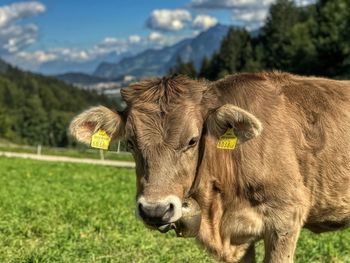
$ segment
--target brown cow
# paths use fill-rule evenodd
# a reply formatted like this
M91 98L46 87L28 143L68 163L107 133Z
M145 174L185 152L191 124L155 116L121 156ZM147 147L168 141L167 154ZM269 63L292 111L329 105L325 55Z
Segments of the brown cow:
M350 82L311 77L301 77L285 73L273 72L269 73L232 75L216 82L195 81L182 77L163 78L143 81L122 90L122 95L128 106L124 113L119 114L103 107L96 107L84 112L73 120L70 128L72 135L82 142L90 143L91 135L100 128L106 131L112 138L123 137L127 139L136 161L137 183L137 211L146 225L161 229L182 217L182 201L190 195L198 202L203 214L197 238L207 249L226 262L255 262L254 242L263 239L265 246L265 262L292 262L298 237L302 226L318 232L340 229L350 225ZM234 150L217 149L218 138L231 126L239 142Z

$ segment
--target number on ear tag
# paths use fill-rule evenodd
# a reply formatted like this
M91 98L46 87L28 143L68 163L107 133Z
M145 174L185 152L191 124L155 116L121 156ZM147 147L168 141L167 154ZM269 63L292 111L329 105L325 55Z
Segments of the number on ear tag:
M99 129L97 132L92 135L91 142L91 147L99 149L108 150L111 139L109 135L103 130Z
M221 149L232 150L234 149L237 143L237 137L235 136L233 128L228 128L226 132L221 136L220 137L217 144L217 148Z

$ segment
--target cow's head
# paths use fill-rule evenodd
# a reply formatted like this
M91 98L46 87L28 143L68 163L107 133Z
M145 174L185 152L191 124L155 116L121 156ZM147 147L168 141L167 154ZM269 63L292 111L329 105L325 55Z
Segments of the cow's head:
M199 165L200 153L204 148L203 133L218 137L223 134L228 127L233 127L240 143L257 136L261 130L261 124L253 115L235 106L228 104L221 106L217 95L211 90L206 82L195 81L182 77L167 78L143 81L132 85L122 90L122 95L127 104L127 109L121 114L112 111L104 107L95 107L80 114L72 122L70 128L71 134L78 140L89 145L93 133L99 129L103 129L113 138L124 137L127 141L129 149L133 153L136 163L137 184L136 211L142 220L150 227L161 228L181 218L183 200L187 197L194 182ZM212 128L208 129L209 122Z

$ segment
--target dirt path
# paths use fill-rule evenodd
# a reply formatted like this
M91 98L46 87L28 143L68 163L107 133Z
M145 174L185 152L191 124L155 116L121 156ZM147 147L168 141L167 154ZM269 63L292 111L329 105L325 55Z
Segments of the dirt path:
M22 153L8 152L0 151L0 156L11 157L30 159L46 161L62 162L79 163L84 163L98 165L103 165L121 167L129 168L133 168L135 167L135 163L134 162L126 161L122 161L102 160L83 158L77 158L61 156L47 155L41 155L26 153Z

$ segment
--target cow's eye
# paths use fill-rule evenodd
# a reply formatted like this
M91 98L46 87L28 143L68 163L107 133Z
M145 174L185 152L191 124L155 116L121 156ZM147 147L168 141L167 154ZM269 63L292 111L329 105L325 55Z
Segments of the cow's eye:
M194 147L198 142L199 137L198 139L198 137L194 137L189 141L188 146L189 147Z

